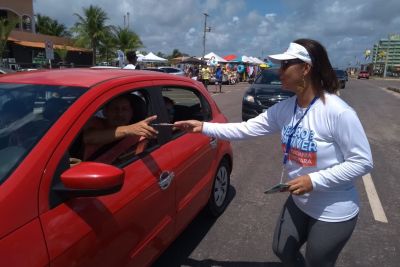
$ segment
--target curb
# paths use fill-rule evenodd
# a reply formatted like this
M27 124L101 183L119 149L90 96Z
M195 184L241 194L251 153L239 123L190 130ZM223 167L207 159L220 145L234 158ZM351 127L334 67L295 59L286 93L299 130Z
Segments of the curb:
M400 88L388 87L387 88L387 89L393 91L397 93L400 93Z

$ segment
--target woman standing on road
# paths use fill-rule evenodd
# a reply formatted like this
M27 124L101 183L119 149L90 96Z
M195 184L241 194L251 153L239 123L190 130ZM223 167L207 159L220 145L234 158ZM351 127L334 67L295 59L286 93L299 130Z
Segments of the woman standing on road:
M275 229L273 244L273 250L285 266L334 266L340 252L350 237L355 227L359 211L358 196L354 183L355 178L364 175L372 169L373 163L369 144L362 126L354 110L336 95L338 83L324 47L318 42L308 39L300 39L291 43L287 51L282 54L271 55L270 59L281 62L280 73L283 88L295 92L296 96L276 104L260 115L246 122L221 124L202 122L193 120L176 122L175 126L190 132L203 134L227 140L237 140L281 132L281 141L284 153L283 166L290 194L283 208ZM305 257L299 251L302 245L307 242Z

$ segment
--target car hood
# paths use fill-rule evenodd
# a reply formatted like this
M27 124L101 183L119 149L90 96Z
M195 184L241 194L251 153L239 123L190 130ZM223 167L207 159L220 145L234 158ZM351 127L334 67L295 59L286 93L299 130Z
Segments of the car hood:
M276 95L289 96L289 97L294 95L294 93L289 91L283 90L281 85L273 85L257 84L253 84L250 89L250 90L254 92L255 95Z

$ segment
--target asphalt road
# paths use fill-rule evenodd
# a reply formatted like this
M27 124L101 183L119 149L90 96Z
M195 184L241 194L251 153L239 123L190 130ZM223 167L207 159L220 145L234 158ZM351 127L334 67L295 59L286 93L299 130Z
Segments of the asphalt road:
M231 178L230 204L224 214L215 220L200 214L153 266L156 267L194 266L209 267L214 266L231 267L282 266L271 250L272 236L278 214L288 193L268 195L262 194L265 188L278 182L281 165L281 153L278 135L266 137L232 143L234 151L234 166ZM369 198L363 179L357 181L361 203L361 210L357 226L350 240L340 255L336 266L349 267L360 266L367 267L399 266L400 258L400 198L398 194L400 187L396 181L400 172L400 94L385 90L387 86L400 88L400 81L386 80L361 80L351 79L340 93L342 98L355 109L366 131L372 150L374 161L374 168L371 175L376 194L372 193ZM223 112L231 122L239 122L241 118L241 101L244 91L248 84L243 83L233 86L223 86L223 94L213 94L214 98ZM379 209L379 201L382 207L381 213L385 216L387 222L378 221L374 215L372 206ZM214 90L214 86L210 86L210 91Z

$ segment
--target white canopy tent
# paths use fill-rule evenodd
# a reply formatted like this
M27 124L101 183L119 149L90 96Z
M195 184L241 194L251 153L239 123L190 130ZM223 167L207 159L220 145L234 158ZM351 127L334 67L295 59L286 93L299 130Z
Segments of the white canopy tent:
M168 60L157 56L151 52L149 53L145 56L141 57L138 57L138 61L145 62L165 62Z
M242 62L245 63L253 63L253 62L250 57L243 55L241 59Z
M137 56L137 60L138 62L142 62L142 60L144 56L143 54L139 53L137 53L136 56Z
M203 57L205 58L203 59L210 60L214 58L216 62L217 61L219 63L225 63L229 62L218 55L212 52L211 52Z
M258 58L254 57L250 57L253 61L255 64L264 64L266 63Z

